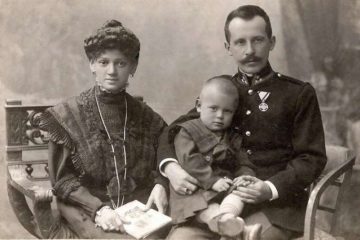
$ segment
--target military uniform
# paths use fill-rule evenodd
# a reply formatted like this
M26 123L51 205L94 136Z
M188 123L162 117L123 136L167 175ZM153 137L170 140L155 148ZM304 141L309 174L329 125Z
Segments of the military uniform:
M251 162L256 166L256 175L259 179L268 180L276 187L279 197L274 200L255 205L247 204L252 208L249 212L259 210L263 211L272 224L294 231L303 232L305 210L308 197L305 190L320 174L326 163L324 135L320 111L315 91L310 84L276 73L272 69L269 63L258 75L254 76L251 83L247 76L239 72L233 76L233 81L239 89L239 106L234 119L234 124L243 134L243 145ZM176 158L171 141L176 131L172 124L161 136L158 152L159 164L162 159L171 157ZM185 115L180 117L175 124L198 116L194 110Z

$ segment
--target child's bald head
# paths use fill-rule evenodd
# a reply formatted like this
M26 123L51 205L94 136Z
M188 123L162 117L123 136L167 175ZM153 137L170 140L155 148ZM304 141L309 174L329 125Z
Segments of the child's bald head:
M228 96L227 97L227 98L231 98L233 100L235 107L236 108L238 104L239 98L238 90L234 84L231 80L231 76L229 75L219 75L221 76L216 76L205 81L203 85L202 89L200 93L200 101L208 95L219 94Z

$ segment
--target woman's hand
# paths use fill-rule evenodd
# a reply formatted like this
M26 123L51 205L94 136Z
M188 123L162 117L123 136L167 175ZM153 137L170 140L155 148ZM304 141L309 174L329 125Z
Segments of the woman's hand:
M164 213L166 212L168 205L168 201L165 188L161 185L160 184L156 184L153 189L148 199L146 206L145 211L149 210L151 208L152 204L155 204L159 212Z
M173 188L177 193L182 195L191 194L197 189L197 185L199 184L197 179L196 179L187 173L178 163L174 162L169 162L165 167L164 171L166 175L170 181L171 185Z
M119 214L117 214L114 210L107 206L103 206L100 210L97 211L95 219L96 226L102 227L101 228L105 231L118 231L123 232L125 231L123 225L124 224L129 223L129 222L121 218Z

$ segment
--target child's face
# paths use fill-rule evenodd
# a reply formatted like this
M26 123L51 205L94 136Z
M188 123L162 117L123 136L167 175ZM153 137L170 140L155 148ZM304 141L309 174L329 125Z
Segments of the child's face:
M217 92L215 95L214 92L207 92L202 95L199 103L196 110L200 113L200 118L202 122L206 125L206 127L212 131L221 131L227 129L231 124L234 113L236 109L236 105L235 100L233 96L224 94L225 93Z

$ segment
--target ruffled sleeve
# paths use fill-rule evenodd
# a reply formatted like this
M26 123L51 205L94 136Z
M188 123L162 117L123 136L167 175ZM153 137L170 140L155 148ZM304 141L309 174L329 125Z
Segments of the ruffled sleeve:
M55 194L61 201L81 207L90 216L94 217L96 211L105 204L101 200L90 194L87 188L83 187L79 178L80 174L76 170L73 163L72 158L74 158L75 152L75 147L69 135L49 112L45 112L41 119L40 127L43 129L48 131L49 135L49 171L51 180Z
M49 111L47 110L41 115L40 126L41 128L46 130L47 131L48 131L49 136L49 140L55 143L63 145L70 149L73 149L74 147L72 143L71 139L67 132L61 126Z
M62 200L66 200L71 192L75 190L80 186L80 182L74 169L72 169L71 159L71 155L74 150L74 146L69 135L67 133L61 126L49 111L45 111L42 116L40 123L40 127L48 132L49 140L49 168L51 180L56 196Z
M70 158L71 152L69 148L62 144L57 143L51 140L50 139L49 146L49 169L53 187L56 195L59 199L66 201L69 197L70 193L76 190L80 187L80 182L76 172L72 167Z

